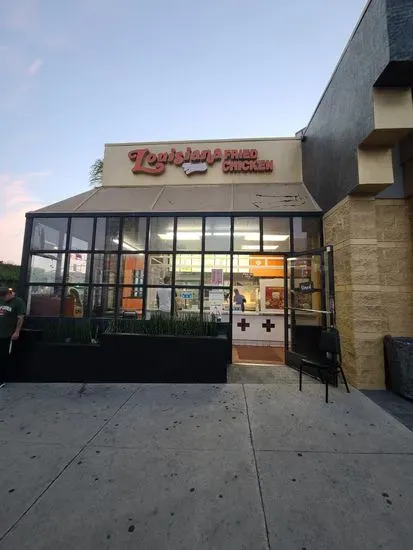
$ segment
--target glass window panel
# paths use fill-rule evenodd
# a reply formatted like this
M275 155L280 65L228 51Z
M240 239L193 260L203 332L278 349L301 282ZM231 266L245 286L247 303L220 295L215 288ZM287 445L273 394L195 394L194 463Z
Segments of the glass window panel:
M176 288L176 313L178 317L181 315L188 313L195 313L199 315L200 309L200 289L194 289Z
M207 217L205 225L205 251L230 251L230 217Z
M145 246L146 228L146 218L130 217L125 217L124 221L122 243L122 249L126 251L135 251L144 250Z
M178 218L177 223L177 237L176 250L181 251L189 250L192 251L201 251L202 247L202 218Z
M232 306L234 311L260 311L260 289L259 278L254 276L251 261L255 256L243 255L234 255L233 260L233 289Z
M61 286L33 286L28 288L27 313L28 315L37 316L52 317L60 315L62 288Z
M173 255L168 254L149 254L148 257L148 285L170 285L172 280Z
M45 253L43 254L35 254L31 256L29 272L29 282L44 283L61 283L63 278L64 262L65 254L59 253Z
M234 251L260 251L260 232L259 219L257 218L240 217L234 219Z
M107 250L109 251L118 250L119 244L119 233L120 219L113 217L102 217L97 219L95 245L95 250Z
M159 312L166 314L171 314L171 304L172 296L176 295L171 287L158 287L156 288L147 288L146 303L146 318L150 318L152 314Z
M118 310L121 317L130 318L142 318L143 302L143 287L134 286L126 287L120 287L118 296L119 304Z
M294 251L302 251L321 248L321 220L318 218L312 218L308 217L306 218L294 218L293 223L294 247Z
M31 249L40 250L62 250L66 248L67 228L68 218L34 218L33 223L31 241Z
M92 279L93 284L116 284L117 268L117 264L118 256L115 254L111 254L96 253L94 256L94 261Z
M156 251L168 251L173 249L173 237L174 219L171 217L163 218L165 217L150 218L149 241L149 249Z
M115 313L115 302L116 292L115 287L111 286L104 286L102 287L93 287L92 292L91 308L91 312L92 316L97 317L113 317Z
M88 287L74 286L66 286L63 304L63 315L67 317L81 318L87 316L88 300Z
M280 256L265 254L261 255L234 255L233 262L233 307L235 311L243 310L248 311L255 311L265 313L278 312L282 312L284 308L284 258Z
M89 283L89 279L91 258L91 254L77 252L79 253L69 253L69 260L67 276L67 282L74 284L85 284Z
M92 248L93 222L94 222L93 218L72 218L71 224L70 237L69 248L72 250L91 250Z
M121 259L120 284L133 285L143 285L144 273L144 266L145 258L144 254L122 254Z
M289 218L267 218L263 217L263 244L264 252L290 252L290 223Z
M200 284L201 280L201 254L176 254L175 284L183 286L192 285L196 286Z
M204 284L208 286L229 286L230 282L230 254L206 254L204 260Z
M230 306L230 288L211 288L209 289L204 289L204 295L203 312L219 317L224 313L228 313Z

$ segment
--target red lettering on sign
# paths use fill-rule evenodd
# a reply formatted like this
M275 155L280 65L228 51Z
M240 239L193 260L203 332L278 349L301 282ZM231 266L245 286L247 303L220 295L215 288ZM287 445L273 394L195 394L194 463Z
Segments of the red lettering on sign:
M240 172L244 173L253 172L273 172L273 160L258 160L258 151L255 149L230 149L224 150L217 148L213 150L207 149L201 151L198 149L192 150L190 146L183 151L177 151L172 147L168 153L164 151L157 153L153 153L148 148L132 150L128 153L129 159L134 163L131 171L136 174L141 173L156 175L162 174L165 170L167 162L176 166L180 166L185 162L190 163L205 162L209 165L213 165L215 162L223 160L222 167L223 172Z
M143 163L147 154L149 153L149 149L138 149L129 152L128 156L131 161L135 163L131 170L134 173L143 173L157 175L162 174L165 170L165 164L158 162L156 164L153 168L151 167L143 166Z

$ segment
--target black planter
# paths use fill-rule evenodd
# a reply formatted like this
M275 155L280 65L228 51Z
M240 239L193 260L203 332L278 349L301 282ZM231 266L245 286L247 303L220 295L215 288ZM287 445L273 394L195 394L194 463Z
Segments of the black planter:
M50 343L41 341L41 333L33 333L25 340L20 342L7 377L9 381L32 382L118 382L163 383L223 383L227 382L228 340L224 335L216 337L158 336L135 334L103 334L101 344Z
M387 335L384 339L385 361L386 387L392 391L408 399L413 400L413 338L399 337L392 337Z
M96 344L48 343L40 341L32 343L31 347L23 349L16 355L15 368L9 369L8 377L10 381L29 382L90 382L99 381L99 364L101 356L100 346Z
M227 382L228 342L225 336L212 337L204 336L185 336L129 334L105 334L102 339L102 350L104 359L102 365L105 381L113 381L151 383L223 383Z

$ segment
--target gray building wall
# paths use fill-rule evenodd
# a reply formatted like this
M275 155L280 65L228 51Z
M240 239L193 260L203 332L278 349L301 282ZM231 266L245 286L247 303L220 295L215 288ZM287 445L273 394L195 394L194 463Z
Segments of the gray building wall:
M413 0L371 0L367 6L309 123L303 133L303 165L304 181L315 199L326 212L352 191L357 184L357 146L374 128L372 89L375 85L407 85L413 78ZM383 194L387 197L402 196L401 177L397 159L399 154L395 150L396 186Z

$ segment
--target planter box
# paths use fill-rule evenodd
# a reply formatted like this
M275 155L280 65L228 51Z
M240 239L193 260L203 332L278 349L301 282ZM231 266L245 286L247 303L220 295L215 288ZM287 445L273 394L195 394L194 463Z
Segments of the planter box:
M102 338L102 350L104 358L103 368L105 381L122 382L159 383L223 383L227 382L228 342L225 336L212 337L204 336L186 336L127 334L105 334Z
M41 341L41 335L31 335L26 341L22 339L14 357L7 377L8 381L31 382L112 382L159 383L223 383L227 382L228 341L226 336L206 337L171 336L167 335L157 336L137 334L103 334L101 344L50 343Z
M9 369L8 377L10 381L29 382L90 382L99 381L99 363L101 355L100 345L94 344L48 343L40 341L34 343L29 347L16 354L15 368Z
M384 338L386 388L408 399L413 400L413 338L399 337L392 337L387 334Z

